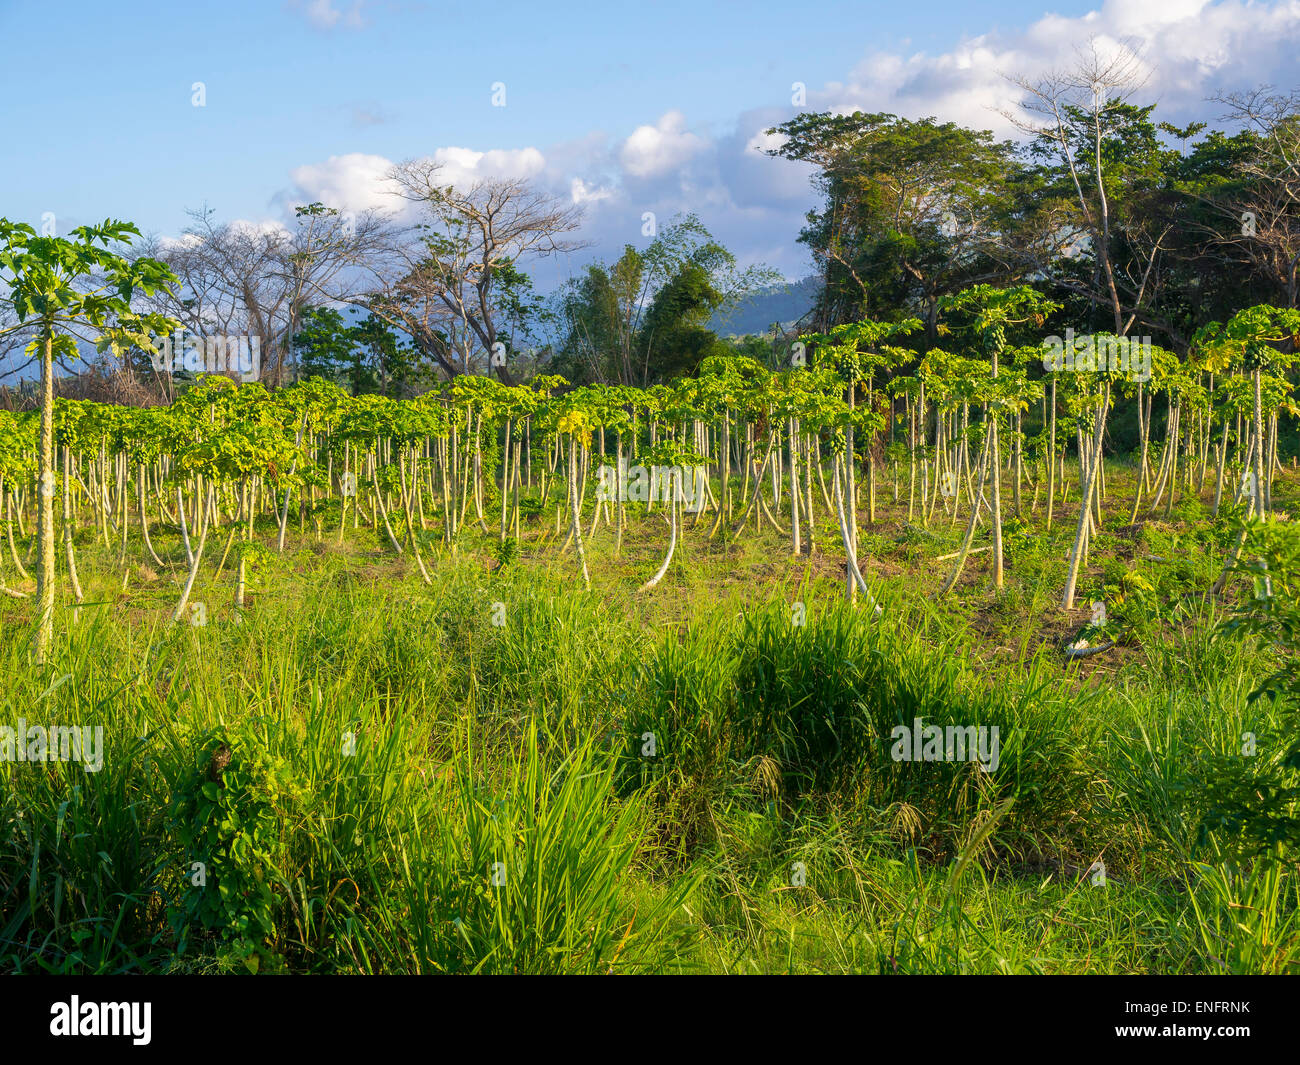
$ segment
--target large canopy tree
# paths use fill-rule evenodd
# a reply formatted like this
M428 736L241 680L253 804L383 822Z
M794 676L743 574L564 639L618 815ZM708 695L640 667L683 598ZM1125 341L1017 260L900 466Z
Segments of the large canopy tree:
M913 312L925 323L927 345L936 343L939 300L944 296L976 283L1017 280L1023 273L1023 254L1012 250L1034 240L1023 205L1024 176L1010 144L996 142L991 134L928 118L915 121L884 113L855 112L847 115L803 114L766 132L784 139L767 154L815 165L813 184L826 198L823 206L810 212L799 240L809 247L825 281L816 316L818 332L864 316L879 319Z

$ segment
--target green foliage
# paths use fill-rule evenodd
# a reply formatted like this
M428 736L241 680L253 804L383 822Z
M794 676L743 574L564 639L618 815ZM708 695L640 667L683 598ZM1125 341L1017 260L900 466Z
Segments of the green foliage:
M981 662L968 616L909 609L882 593L885 618L833 604L843 590L817 582L796 596L809 608L804 627L793 624L790 593L757 607L751 585L722 600L689 585L636 615L615 590L581 594L526 553L499 574L465 555L439 564L430 588L329 555L267 571L268 593L242 622L139 632L89 604L57 664L70 678L55 689L23 659L21 633L0 604L0 665L12 679L6 721L39 704L57 721L103 721L110 741L102 771L0 762L0 893L5 967L24 972L198 971L222 968L315 972L902 971L1118 972L1287 971L1297 964L1293 885L1286 864L1202 851L1186 864L1207 806L1192 781L1218 779L1212 758L1239 750L1244 728L1258 735L1263 758L1291 726L1270 699L1245 702L1268 660L1254 643L1177 647L1178 618L1163 650L1089 689L1048 671L1057 658ZM893 763L889 728L920 714L928 722L998 724L1003 742L997 772L954 763ZM687 594L692 616L650 636L641 625L676 609ZM1100 853L1111 880L1103 891L1081 874ZM212 755L223 741L232 753L214 790ZM192 884L194 860L208 861L206 888ZM491 623L493 601L506 602L505 626ZM795 862L806 865L807 886L790 883ZM1221 899L1210 876L1228 877Z
M197 932L215 934L234 958L252 972L282 968L282 931L276 926L283 891L282 850L290 816L307 800L289 762L258 747L242 736L232 741L224 730L216 730L197 744L197 756L176 781L170 808L170 823L182 849L184 874L168 916L181 955Z
M825 270L826 283L817 308L819 321L832 326L866 317L881 319L932 311L938 299L998 270L993 233L1002 233L1010 244L1030 214L1024 211L1025 173L1007 145L995 142L990 134L927 118L912 120L885 113L856 112L849 115L803 114L766 132L782 136L782 143L767 154L816 164L816 185L825 195L826 207L812 212L800 238ZM927 330L931 345L937 337Z
M1242 862L1275 852L1285 858L1300 853L1300 549L1300 533L1291 522L1250 521L1251 555L1238 562L1237 571L1249 577L1254 595L1245 600L1238 612L1223 625L1223 632L1238 639L1263 639L1277 651L1277 666L1248 697L1253 701L1264 699L1278 704L1278 717L1240 748L1214 758L1198 785L1208 809L1199 827L1199 841Z
M53 341L58 356L77 358L80 352L72 336L61 330L73 326L91 331L98 349L119 353L132 344L152 350L150 334L165 335L179 324L164 315L139 313L130 302L136 293L150 295L178 282L174 273L164 264L149 257L127 258L112 249L141 234L134 225L109 219L99 226L83 226L72 230L71 239L37 235L33 227L0 218L0 262L9 292L6 301L18 322L1 332L10 332L30 322L38 332L28 349L30 355L46 339Z
M319 377L344 385L352 396L377 393L396 398L407 394L417 382L417 355L410 344L402 341L390 326L371 315L350 324L339 311L326 307L307 307L302 313L299 329L293 340L300 375L304 378Z
M554 315L564 331L555 365L574 381L615 380L625 385L661 383L683 374L695 374L704 360L731 350L705 324L713 312L732 305L778 276L762 266L738 269L734 256L712 237L696 215L672 218L643 250L628 244L617 262L592 264L557 294Z
M468 758L448 767L453 781L439 797L440 813L430 831L414 822L397 828L390 855L401 860L401 867L374 867L375 890L385 891L390 876L401 883L401 908L382 913L383 955L392 955L419 972L577 974L652 971L669 961L674 946L664 923L691 886L685 879L645 912L630 914L619 897L641 843L644 821L639 801L610 804L612 761L581 745L550 766L542 760L540 735L534 722L523 735L521 749L508 759L503 777L487 775Z

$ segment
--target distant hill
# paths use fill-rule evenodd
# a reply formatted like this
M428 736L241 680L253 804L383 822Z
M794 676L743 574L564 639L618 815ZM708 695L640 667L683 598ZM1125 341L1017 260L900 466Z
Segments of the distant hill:
M798 282L784 283L762 289L746 300L712 317L708 327L720 336L756 334L768 333L776 321L786 326L800 318L810 310L815 301L818 289L818 278L810 276Z

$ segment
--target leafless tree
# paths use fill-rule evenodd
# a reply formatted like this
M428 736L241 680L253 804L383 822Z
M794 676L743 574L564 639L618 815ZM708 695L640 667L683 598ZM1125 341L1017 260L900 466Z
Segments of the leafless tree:
M312 302L343 303L355 297L369 259L389 240L389 220L376 211L353 215L316 203L296 208L291 228L217 222L208 208L191 212L192 223L177 242L145 241L139 252L166 261L182 282L175 291L158 295L159 308L177 319L187 328L198 334L260 337L263 351L262 377L274 388L296 373L291 346L303 308Z
M1227 216L1223 243L1231 245L1245 263L1274 283L1285 298L1287 307L1297 307L1300 289L1300 89L1280 94L1269 85L1248 92L1217 95L1216 100L1228 107L1227 117L1259 137L1259 151L1239 164L1244 190L1240 196L1228 196L1220 206Z
M1146 250L1144 270L1137 278L1118 276L1111 255L1112 229L1111 212L1106 192L1102 144L1114 129L1117 112L1144 83L1139 52L1130 42L1123 42L1109 55L1100 51L1094 38L1076 51L1076 62L1068 69L1054 71L1035 79L1017 76L1007 78L1024 92L1020 112L1008 110L1001 113L1018 128L1053 148L1068 172L1077 198L1077 217L1069 225L1075 238L1087 240L1097 266L1092 284L1067 283L1097 304L1109 307L1113 314L1115 334L1125 335L1149 297L1151 274L1162 248L1163 233ZM1091 158L1080 156L1079 147L1086 142L1091 144Z
M399 163L388 175L401 197L415 207L417 219L401 240L391 243L386 255L374 261L373 281L363 305L375 316L410 335L420 352L450 377L469 370L478 356L508 384L514 379L495 345L506 313L501 300L505 287L517 276L520 259L576 250L584 244L568 237L579 226L581 211L520 179L482 179L463 191L441 181L440 164L426 158Z

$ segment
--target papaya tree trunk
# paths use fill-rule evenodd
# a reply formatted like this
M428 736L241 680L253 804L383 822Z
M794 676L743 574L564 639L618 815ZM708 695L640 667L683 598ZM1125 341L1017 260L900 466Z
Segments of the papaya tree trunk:
M36 624L34 655L37 664L44 664L48 660L53 638L53 621L55 586L54 500L55 490L55 476L53 466L53 333L47 327L41 347L41 379L42 399L38 467L38 547Z
M1097 420L1091 459L1087 471L1087 484L1082 486L1080 513L1061 608L1068 610L1073 609L1077 579L1090 518L1093 493L1102 459L1102 444L1110 395L1110 387L1108 382Z

